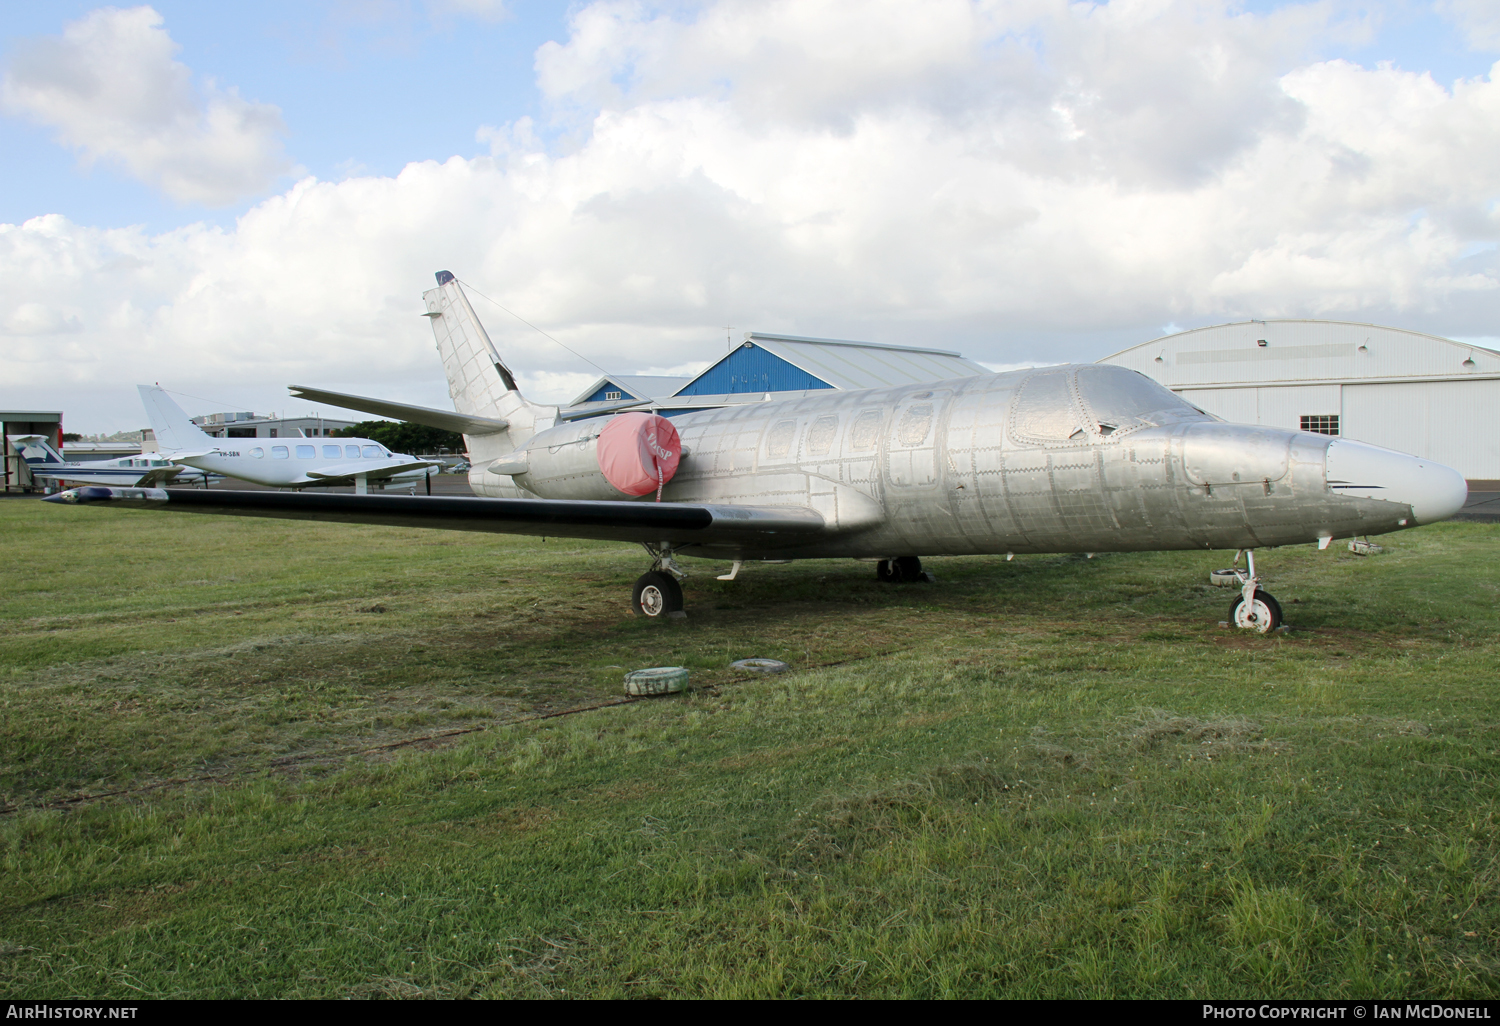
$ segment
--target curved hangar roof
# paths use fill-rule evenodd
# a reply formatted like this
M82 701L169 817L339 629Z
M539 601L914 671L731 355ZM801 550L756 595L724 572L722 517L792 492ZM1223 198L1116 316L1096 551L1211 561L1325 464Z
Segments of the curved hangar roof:
M1500 377L1500 352L1418 332L1361 323L1311 320L1269 320L1240 322L1184 331L1143 343L1099 360L1140 371L1174 390L1268 384L1297 384L1309 382L1368 382Z

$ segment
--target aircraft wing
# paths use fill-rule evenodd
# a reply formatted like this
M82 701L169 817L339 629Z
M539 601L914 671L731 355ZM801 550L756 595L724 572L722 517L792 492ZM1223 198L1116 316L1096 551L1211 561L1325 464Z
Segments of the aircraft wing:
M147 488L157 488L164 484L169 483L179 474L188 468L181 466L164 467L154 468L146 472L136 483L136 487Z
M827 527L823 516L811 508L641 502L328 494L294 492L193 489L115 488L92 486L65 491L44 500L61 503L202 513L589 539L730 547L738 545L785 546L818 536Z
M341 408L359 411L465 434L479 435L501 432L509 426L504 419L489 418L397 403L379 399L339 393L300 386L288 386L294 397L333 405Z
M378 463L367 461L345 463L306 471L307 476L320 479L351 478L358 474L364 474L373 479L380 479L412 471L416 471L441 465L440 461L420 460L412 461L389 461Z

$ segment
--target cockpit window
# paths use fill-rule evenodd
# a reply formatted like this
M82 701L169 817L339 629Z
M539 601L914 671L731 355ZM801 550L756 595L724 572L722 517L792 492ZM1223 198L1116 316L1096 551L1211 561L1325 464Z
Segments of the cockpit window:
M1163 386L1140 374L1126 368L1107 365L1093 365L1078 368L1076 382L1083 402L1100 434L1105 436L1135 428L1175 423L1184 419L1197 420L1205 416L1199 410Z
M1081 367L1039 371L1024 380L1013 401L1012 432L1018 440L1036 443L1095 442L1141 428L1207 418L1206 414L1156 382L1130 369L1108 365L1087 365Z
M385 453L379 445L365 445L363 448L363 458L376 459L384 458Z

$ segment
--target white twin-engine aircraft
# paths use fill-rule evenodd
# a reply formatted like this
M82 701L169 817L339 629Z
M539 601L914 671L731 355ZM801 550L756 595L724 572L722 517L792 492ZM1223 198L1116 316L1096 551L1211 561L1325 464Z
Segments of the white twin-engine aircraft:
M174 461L210 472L273 487L300 488L354 483L357 494L367 494L369 481L407 483L422 480L442 463L389 452L382 444L363 438L218 439L202 431L162 388L142 385L137 386L159 444L173 451Z
M8 440L13 449L25 460L32 477L54 482L68 482L143 487L154 487L166 483L181 484L190 482L203 483L207 476L201 471L174 464L171 453L147 452L139 455L92 461L69 461L54 448L46 435L25 434L9 436Z
M523 398L452 274L444 271L424 298L457 413L296 387L301 397L463 432L471 453L473 498L279 493L181 489L81 488L48 500L82 504L613 540L643 544L653 565L634 585L633 608L646 616L682 615L681 556L734 560L731 581L744 561L844 557L876 561L879 579L894 582L924 580L919 557L926 555L1237 549L1248 553L1229 619L1239 627L1266 633L1281 624L1280 605L1259 586L1252 549L1395 531L1443 520L1460 510L1467 496L1466 481L1452 468L1383 448L1319 434L1221 422L1135 371L1108 365L1059 366L863 391L841 391L685 413L671 420L643 411L576 419Z

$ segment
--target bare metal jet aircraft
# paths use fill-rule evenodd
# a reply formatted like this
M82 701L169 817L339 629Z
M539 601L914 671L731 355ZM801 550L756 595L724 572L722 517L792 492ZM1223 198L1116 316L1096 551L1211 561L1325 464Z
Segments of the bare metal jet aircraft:
M1240 628L1266 632L1280 625L1281 609L1256 576L1253 549L1389 532L1444 520L1460 509L1467 496L1466 481L1453 469L1402 453L1322 434L1222 423L1135 371L1108 365L1060 366L864 391L840 391L663 417L638 411L571 421L559 409L526 401L452 275L444 271L424 297L457 412L431 410L298 387L302 397L464 432L471 452L474 499L84 487L49 501L198 512L613 540L643 544L652 566L635 584L632 606L647 617L681 613L681 556L734 560L733 579L743 561L843 557L875 561L882 581L922 580L920 558L925 555L1235 549L1251 552L1229 617Z

